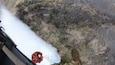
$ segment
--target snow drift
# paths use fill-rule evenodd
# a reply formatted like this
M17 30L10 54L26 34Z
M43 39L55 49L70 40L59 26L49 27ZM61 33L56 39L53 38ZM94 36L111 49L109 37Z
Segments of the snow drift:
M1 15L0 17L2 18L0 18L2 22L1 23L2 27L4 28L4 32L12 39L17 46L18 49L31 60L32 60L31 57L34 52L39 51L43 53L43 57L44 57L42 62L41 63L37 63L37 65L51 65L55 63L59 63L61 58L60 59L60 55L57 53L57 49L50 44L46 42L43 40L38 36L25 24L10 13L9 11L2 7L1 10Z

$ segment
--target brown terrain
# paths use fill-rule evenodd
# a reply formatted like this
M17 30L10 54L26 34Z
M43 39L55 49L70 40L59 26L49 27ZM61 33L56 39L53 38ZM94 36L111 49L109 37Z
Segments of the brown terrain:
M59 53L61 57L61 63L54 65L114 65L115 63L115 58L114 60L115 54L114 42L115 38L115 26L113 18L114 18L114 0L70 0L6 0L0 0L0 3L10 10L12 14L19 18L21 20L25 23L38 35L45 40L50 43L57 48Z

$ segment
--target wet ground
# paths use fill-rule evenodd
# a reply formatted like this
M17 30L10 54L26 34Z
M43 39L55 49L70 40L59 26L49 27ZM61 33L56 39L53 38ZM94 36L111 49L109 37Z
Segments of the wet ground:
M97 65L101 65L97 63L102 63L102 65L104 61L106 63L103 65L115 65L115 26L110 24L109 22L108 24L98 28L97 27L98 31L99 35L100 33L99 38L101 42L102 43L107 44L109 49L107 54L106 54L102 56L106 56L106 58L103 58L106 60L102 60L100 59L99 61L95 59L94 61L96 62L93 62ZM111 19L115 18L115 0L89 0L85 1L81 0L74 0L68 1L70 0L64 0L64 2L69 3L73 2L78 3L76 5L82 6L86 6L93 7L98 11L101 13L108 15ZM112 22L114 22L113 20Z
M111 16L114 16L115 18L115 0L92 0L92 2L95 8L97 8L100 12L105 13Z
M63 0L63 2L68 3L73 3L73 2L78 4L76 5L83 6L87 6L94 7L101 12L105 14L112 15L110 16L115 16L115 0L84 0L86 1L82 0Z
M107 65L115 65L115 26L113 25L109 25L105 27L103 27L100 29L101 33L99 33L103 35L103 41L104 39L105 44L108 44L108 46L110 49L108 56L109 61ZM97 9L101 12L108 15L112 18L115 18L115 0L93 0L94 6L96 9ZM114 22L113 20L112 22Z

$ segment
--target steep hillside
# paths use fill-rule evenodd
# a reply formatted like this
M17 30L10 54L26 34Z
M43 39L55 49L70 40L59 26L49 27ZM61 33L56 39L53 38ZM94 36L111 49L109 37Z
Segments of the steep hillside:
M101 12L101 13L94 7L92 5L92 1L88 0L87 1L81 0L39 0L25 0L21 2L18 2L18 0L11 1L9 0L5 2L4 2L8 8L20 19L29 26L30 26L31 29L42 38L46 40L46 41L50 43L58 49L60 54L62 58L62 62L59 64L55 64L58 65L79 65L76 63L79 63L83 65L111 65L115 63L115 62L111 61L113 60L114 49L111 45L113 44L114 37L115 32L110 29L115 29L114 24L110 17L109 17L105 14ZM110 38L113 41L113 42L110 42ZM15 3L15 6L11 4L12 4ZM6 4L7 3L8 3L11 2L10 4ZM110 33L111 31L112 35L108 33ZM1 0L1 2L3 1L5 0ZM110 37L113 36L112 38Z

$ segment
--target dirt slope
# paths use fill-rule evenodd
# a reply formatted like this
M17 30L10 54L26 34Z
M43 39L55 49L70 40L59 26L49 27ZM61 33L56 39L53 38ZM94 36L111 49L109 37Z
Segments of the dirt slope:
M109 16L101 12L93 6L92 5L92 0L86 0L88 1L80 0L43 0L45 1L39 0L26 0L22 2L19 2L12 8L7 5L6 6L11 9L9 10L15 9L15 15L20 19L23 21L34 31L41 37L54 46L59 50L59 54L60 54L62 58L62 62L59 64L55 64L58 65L76 65L76 61L74 61L74 55L78 53L75 52L71 57L71 50L75 48L76 49L78 50L79 56L80 61L77 61L82 63L82 65L111 65L115 63L113 61L113 57L112 59L114 53L110 53L113 52L110 50L111 48L108 43L114 44L113 43L106 41L109 40L107 35L111 35L109 34L108 33L108 29L109 30L115 25L111 22L113 22ZM17 3L17 1L12 1L15 3ZM2 3L3 0L1 0ZM7 3L7 2L8 1L4 2ZM112 33L114 33L113 31ZM111 39L113 39L114 37Z

